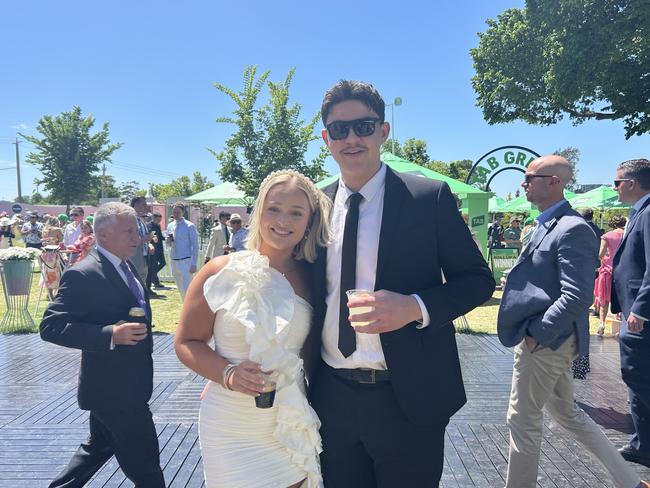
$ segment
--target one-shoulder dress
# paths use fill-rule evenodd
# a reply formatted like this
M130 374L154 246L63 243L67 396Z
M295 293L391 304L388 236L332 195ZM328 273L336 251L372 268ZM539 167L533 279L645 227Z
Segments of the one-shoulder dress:
M278 372L276 396L273 407L266 409L256 408L254 397L226 389L218 383L210 382L201 403L199 423L199 434L207 488L285 488L304 479L303 488L323 487L319 461L321 443L318 418L306 399L303 366L299 353L310 329L312 310L310 304L296 294L284 275L269 266L268 258L255 251L243 251L230 254L228 264L217 274L209 278L204 285L204 296L212 311L216 313L213 330L216 352L235 365L247 359L260 363L263 370Z

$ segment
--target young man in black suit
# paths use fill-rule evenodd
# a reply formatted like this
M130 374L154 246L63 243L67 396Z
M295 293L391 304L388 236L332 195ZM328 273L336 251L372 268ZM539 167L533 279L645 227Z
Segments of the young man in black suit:
M90 252L88 257L65 272L56 298L48 307L40 326L40 333L43 340L82 351L78 391L78 402L81 409L90 411L90 437L79 448L66 467L49 487L82 487L111 456L115 455L125 475L139 488L165 488L164 479L159 464L159 449L157 437L148 402L151 396L153 384L151 313L146 289L137 276L137 271L128 260L136 251L140 242L135 211L130 207L121 203L108 203L100 207L95 214L94 225L97 249ZM139 307L146 311L145 324L129 320L129 309Z
M331 244L321 253L314 269L315 321L306 358L322 357L311 371L310 398L322 422L323 451L322 466L326 486L336 488L369 488L381 486L437 487L442 473L445 428L451 416L466 402L452 320L489 299L496 283L462 219L448 185L392 171L380 159L380 146L388 138L389 126L384 120L384 102L373 85L354 81L340 81L326 93L321 111L325 128L321 135L341 169L341 179L323 191L333 200ZM370 296L347 301L345 291L356 288L374 291ZM349 315L348 306L372 306L374 310L365 314ZM352 328L349 321L370 323Z

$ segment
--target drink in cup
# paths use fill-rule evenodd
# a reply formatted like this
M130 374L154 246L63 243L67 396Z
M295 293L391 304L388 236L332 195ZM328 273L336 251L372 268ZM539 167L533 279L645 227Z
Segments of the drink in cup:
M373 292L369 290L359 289L354 289L346 291L348 301L354 298L370 296L373 296ZM355 315L369 312L375 309L371 306L358 306L353 308L348 306L351 315ZM365 326L369 324L369 322L351 322L352 327L359 326Z
M264 383L263 390L259 395L255 397L255 403L257 408L271 408L273 405L275 396L276 388L276 383L277 379L275 375L271 373L260 373L261 377L264 379Z

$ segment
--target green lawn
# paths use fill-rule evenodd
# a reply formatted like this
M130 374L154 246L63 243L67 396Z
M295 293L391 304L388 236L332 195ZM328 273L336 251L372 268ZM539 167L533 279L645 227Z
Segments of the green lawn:
M155 329L156 332L173 333L176 328L181 308L180 295L176 289L158 291L160 298L151 299ZM485 304L466 315L472 333L496 333L496 321L499 303L502 295L502 291L496 291L491 299ZM39 291L39 282L40 274L34 272L29 307L29 311L37 325L41 319L47 302L46 292L43 291L41 304L37 316L34 312ZM591 333L595 334L599 321L596 317L590 316L590 325ZM0 302L0 317L4 315L6 308L4 301L4 294ZM34 332L37 330L22 330L12 332Z

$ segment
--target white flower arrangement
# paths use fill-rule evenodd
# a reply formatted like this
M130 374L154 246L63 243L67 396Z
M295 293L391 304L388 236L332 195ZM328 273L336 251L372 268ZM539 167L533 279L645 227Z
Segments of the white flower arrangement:
M0 261L30 261L36 259L40 256L41 252L40 250L33 248L11 247L6 249L0 250Z

